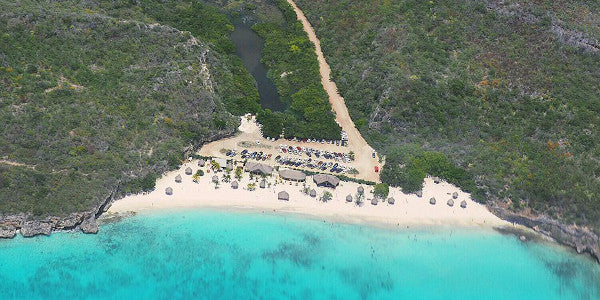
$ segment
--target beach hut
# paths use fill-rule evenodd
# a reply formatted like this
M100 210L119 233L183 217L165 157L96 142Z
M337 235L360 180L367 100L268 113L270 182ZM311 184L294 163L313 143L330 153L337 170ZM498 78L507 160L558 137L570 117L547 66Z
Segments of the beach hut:
M310 192L310 197L311 197L315 198L317 194L315 189L312 189Z
M395 203L395 199L393 197L389 197L391 198L388 198L387 202L391 205L393 205Z
M278 171L281 178L288 180L297 182L301 182L305 181L307 175L300 171L288 169L283 169Z
M177 183L181 183L182 181L182 179L181 175L178 174L175 178L175 182Z
M247 162L245 166L244 167L244 171L249 172L253 174L260 175L270 175L273 171L273 167L268 165L254 162Z
M447 205L451 207L454 205L454 200L453 199L449 199L447 202Z
M357 192L360 194L364 194L364 188L361 186L360 185L357 189Z
M346 202L352 202L353 200L352 196L349 194L346 196Z
M375 198L374 197L371 201L372 206L373 205L377 205L378 204L378 200Z
M313 176L313 181L319 186L334 188L338 186L340 181L337 177L332 175L326 174L317 174Z
M232 183L231 181L231 188L234 189L238 189L238 188L239 185L237 181L233 181Z
M259 187L264 189L266 186L266 181L264 180L262 180L259 185Z
M192 169L189 167L188 166L185 170L185 174L188 175L192 175Z
M212 178L212 182L215 183L217 183L219 180L217 175L214 175Z
M436 204L436 200L433 196L432 198L430 198L429 202L431 205L435 205Z
M455 199L459 198L458 197L458 193L457 192L453 192L452 194L452 198Z
M207 162L203 159L200 159L198 162L198 166L200 167L204 167L206 163Z
M440 179L439 177L433 177L433 180L435 184L439 184L441 180Z
M416 192L417 197L421 198L423 195L422 191L420 190Z
M278 193L278 200L287 201L289 201L289 193L286 192L286 191L282 191Z
M465 200L464 200L460 203L460 207L462 208L466 208L467 204Z
M167 187L165 190L166 195L172 195L173 193L173 189L171 187Z

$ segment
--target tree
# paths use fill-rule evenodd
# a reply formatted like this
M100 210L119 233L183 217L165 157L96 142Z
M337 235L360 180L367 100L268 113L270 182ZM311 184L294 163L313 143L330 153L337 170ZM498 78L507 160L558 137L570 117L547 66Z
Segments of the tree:
M331 200L332 199L332 195L329 191L325 191L322 197L321 196L321 201L323 202L327 202Z
M242 178L243 171L242 167L237 167L235 173L235 177L237 180L241 180Z
M389 186L385 183L378 183L380 184L376 184L374 188L374 193L375 197L381 199L385 199L389 194Z

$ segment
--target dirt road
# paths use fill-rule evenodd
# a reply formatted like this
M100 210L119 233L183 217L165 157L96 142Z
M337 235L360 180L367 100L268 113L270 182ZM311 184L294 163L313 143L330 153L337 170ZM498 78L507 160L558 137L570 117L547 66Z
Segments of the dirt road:
M362 177L371 181L380 182L379 177L379 173L375 173L375 166L381 167L378 161L378 157L372 158L373 149L365 140L355 126L348 112L344 99L338 92L337 86L331 79L331 70L325 59L321 49L320 42L316 35L314 30L309 22L303 13L292 0L286 0L293 8L297 15L298 19L302 23L303 27L309 38L309 40L315 44L319 65L322 85L328 94L331 105L336 114L336 120L341 126L343 130L347 132L349 141L349 148L356 153L356 160L361 163L359 171Z

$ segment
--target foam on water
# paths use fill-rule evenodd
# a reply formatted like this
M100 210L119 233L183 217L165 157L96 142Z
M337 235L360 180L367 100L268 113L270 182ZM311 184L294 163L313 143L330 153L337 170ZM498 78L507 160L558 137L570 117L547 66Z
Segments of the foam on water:
M272 215L194 211L147 214L130 218L117 223L102 226L98 235L86 235L79 233L56 233L49 237L21 238L0 241L0 299L69 298L164 298L244 299L251 298L274 299L290 298L301 299L545 299L600 299L600 270L594 262L560 248L536 243L522 243L514 237L483 230L388 230L364 226L324 223L319 221Z

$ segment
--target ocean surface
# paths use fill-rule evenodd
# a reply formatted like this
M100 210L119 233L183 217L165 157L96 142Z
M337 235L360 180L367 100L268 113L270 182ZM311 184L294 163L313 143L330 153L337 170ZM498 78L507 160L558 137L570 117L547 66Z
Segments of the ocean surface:
M574 254L560 247L532 242L523 243L513 236L482 230L459 230L441 229L434 231L411 229L396 230L325 222L289 216L209 211L182 211L178 212L144 214L101 226L99 235L87 235L77 232L59 232L48 237L20 238L0 241L0 299L77 299L81 298L148 299L386 299L600 299L600 268L589 259Z

